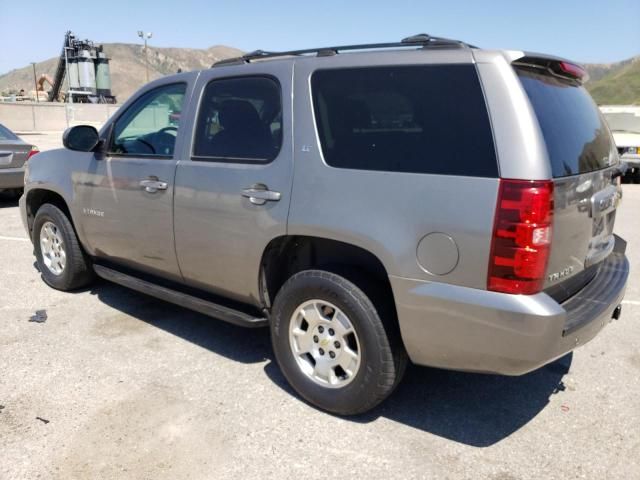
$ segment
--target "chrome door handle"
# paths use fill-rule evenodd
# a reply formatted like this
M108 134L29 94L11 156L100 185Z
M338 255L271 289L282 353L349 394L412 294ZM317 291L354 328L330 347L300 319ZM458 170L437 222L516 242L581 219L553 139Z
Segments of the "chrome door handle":
M281 193L279 192L268 190L265 185L264 187L256 185L256 186L242 190L242 196L248 198L251 203L255 205L264 205L268 201L279 201L281 198Z
M145 191L149 193L155 193L159 190L166 190L168 187L168 183L160 181L151 179L146 179L139 182L139 185L144 188Z

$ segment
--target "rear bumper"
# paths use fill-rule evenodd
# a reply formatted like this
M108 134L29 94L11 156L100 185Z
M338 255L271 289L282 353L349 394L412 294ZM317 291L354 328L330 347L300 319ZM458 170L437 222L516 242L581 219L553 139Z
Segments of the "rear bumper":
M414 363L449 369L511 375L520 375L536 369L558 358L593 339L610 320L623 298L629 272L629 264L624 252L615 251L602 264L596 276L578 293L561 304L545 293L527 296L505 294L438 283L431 283L396 277L390 277L394 293L402 337L409 356Z
M8 168L6 169L0 169L0 189L7 189L24 188L24 180L25 168Z

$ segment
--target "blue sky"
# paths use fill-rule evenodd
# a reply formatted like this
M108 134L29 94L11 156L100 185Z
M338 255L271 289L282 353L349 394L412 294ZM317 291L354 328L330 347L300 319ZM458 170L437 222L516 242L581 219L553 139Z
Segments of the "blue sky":
M341 44L400 40L405 36L421 32L461 39L481 47L523 49L560 55L582 62L609 62L625 59L640 53L640 0L571 0L495 1L331 0L308 2L303 0L261 1L237 0L228 2L199 0L160 1L142 0L104 0L100 2L57 2L0 0L0 73L58 55L65 31L70 29L82 38L88 38L100 43L115 42L136 43L139 29L153 32L152 45L161 46L204 48L217 44L224 44L247 50L260 48L273 50ZM73 3L83 6L76 11L69 11Z

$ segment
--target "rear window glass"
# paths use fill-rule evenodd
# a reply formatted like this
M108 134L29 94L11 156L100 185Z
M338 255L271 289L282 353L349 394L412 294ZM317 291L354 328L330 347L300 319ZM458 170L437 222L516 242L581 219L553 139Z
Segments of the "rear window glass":
M314 73L312 83L315 117L326 164L335 167L368 170L489 177L497 177L498 171L493 139L484 98L474 65L432 65L321 70Z
M0 140L16 140L19 138L14 134L8 129L2 125L0 125Z
M534 109L545 140L554 178L590 172L610 166L612 150L612 140L608 129L596 105L586 90L575 81L562 79L534 69L524 68L517 68L517 73Z

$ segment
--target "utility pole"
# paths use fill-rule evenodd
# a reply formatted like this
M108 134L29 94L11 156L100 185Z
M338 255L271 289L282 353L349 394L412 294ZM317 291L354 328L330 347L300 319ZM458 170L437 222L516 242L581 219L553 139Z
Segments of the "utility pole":
M149 72L148 68L149 64L148 60L148 56L147 52L148 48L147 43L148 39L152 38L152 32L145 32L141 30L137 31L139 38L143 39L144 43L145 68L146 77L146 81L148 84L149 80Z
M37 81L36 70L36 62L30 62L32 65L33 69L33 73L35 90L36 102L39 103L38 85Z

